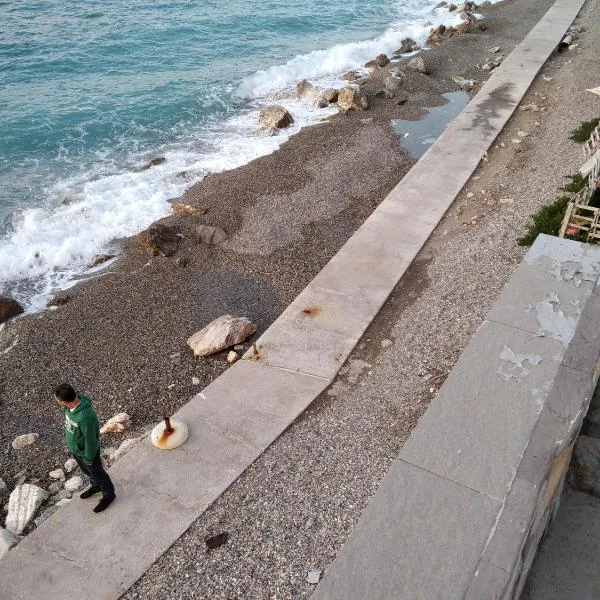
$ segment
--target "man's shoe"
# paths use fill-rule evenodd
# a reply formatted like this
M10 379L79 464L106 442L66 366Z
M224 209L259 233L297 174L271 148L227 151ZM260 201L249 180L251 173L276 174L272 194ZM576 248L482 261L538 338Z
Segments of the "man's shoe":
M103 511L115 500L115 496L111 497L113 498L102 498L93 510L93 512L98 513L102 512Z
M101 492L101 488L98 486L92 486L80 494L80 498L82 499L86 499L96 494Z

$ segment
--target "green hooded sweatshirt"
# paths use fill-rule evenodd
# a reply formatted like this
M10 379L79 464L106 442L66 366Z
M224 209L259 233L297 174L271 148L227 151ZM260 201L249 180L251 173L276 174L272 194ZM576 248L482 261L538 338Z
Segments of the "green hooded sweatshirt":
M91 465L100 447L100 441L99 424L96 413L92 407L90 398L78 393L80 404L73 410L66 407L64 411L65 417L65 439L68 450L87 465Z

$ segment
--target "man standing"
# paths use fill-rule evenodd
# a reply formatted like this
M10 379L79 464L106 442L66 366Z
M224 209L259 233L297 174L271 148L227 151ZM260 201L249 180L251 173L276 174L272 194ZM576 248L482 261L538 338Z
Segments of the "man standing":
M111 480L103 467L100 454L100 438L98 418L92 406L89 398L82 394L77 394L71 385L66 383L58 386L54 393L56 401L64 408L65 420L65 439L68 450L73 455L82 471L90 477L90 487L79 496L84 500L102 491L102 498L92 511L96 513L102 512L115 500L115 491Z

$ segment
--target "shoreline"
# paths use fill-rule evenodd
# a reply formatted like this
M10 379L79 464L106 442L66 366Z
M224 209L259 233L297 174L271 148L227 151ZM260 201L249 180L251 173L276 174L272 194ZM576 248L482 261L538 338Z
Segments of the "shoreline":
M71 299L59 308L9 323L0 334L0 346L3 350L17 340L0 365L3 398L2 411L6 425L0 437L6 448L17 434L34 431L41 436L35 447L2 455L0 466L9 479L25 467L28 478L40 478L45 486L48 472L62 462L60 418L45 399L57 382L70 378L78 388L91 394L102 421L123 410L132 415L135 425L126 435L104 440L104 445L118 445L122 439L143 432L166 412L170 414L228 366L222 355L198 361L185 346L185 339L218 315L229 313L251 317L261 333L358 227L415 162L400 145L400 141L389 122L399 114L417 117L428 103L439 101L440 93L458 88L451 76L483 75L472 62L474 45L480 61L502 33L458 36L424 53L431 75L409 74L407 80L412 92L406 104L399 107L392 99L376 99L368 111L337 116L327 122L303 129L274 153L232 171L214 175L188 191L181 201L201 211L203 222L224 228L231 237L221 248L193 245L193 228L200 222L191 214L176 214L159 221L180 228L185 238L175 256L151 258L139 248L136 237L125 240L123 256L101 276L82 283L62 294ZM455 51L448 69L451 44L469 52ZM510 1L489 9L494 12L515 4ZM200 385L192 386L192 377L199 377ZM8 415L18 415L19 421L9 421ZM184 257L188 265L177 264Z

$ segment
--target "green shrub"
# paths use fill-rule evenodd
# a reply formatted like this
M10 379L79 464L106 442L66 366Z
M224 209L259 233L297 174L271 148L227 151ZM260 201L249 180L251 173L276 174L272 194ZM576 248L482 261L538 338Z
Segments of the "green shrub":
M600 123L600 118L597 118L590 121L582 122L581 125L571 132L570 139L576 142L581 143L586 142L589 138L592 132Z
M536 214L532 215L532 219L526 234L518 240L519 245L524 246L528 246L532 245L539 234L542 233L557 236L560 230L562 223L570 197L568 196L561 196L554 202L541 208Z
M583 189L586 185L586 179L578 171L578 173L571 175L565 177L570 180L567 184L560 189L563 191L570 193L575 194Z

